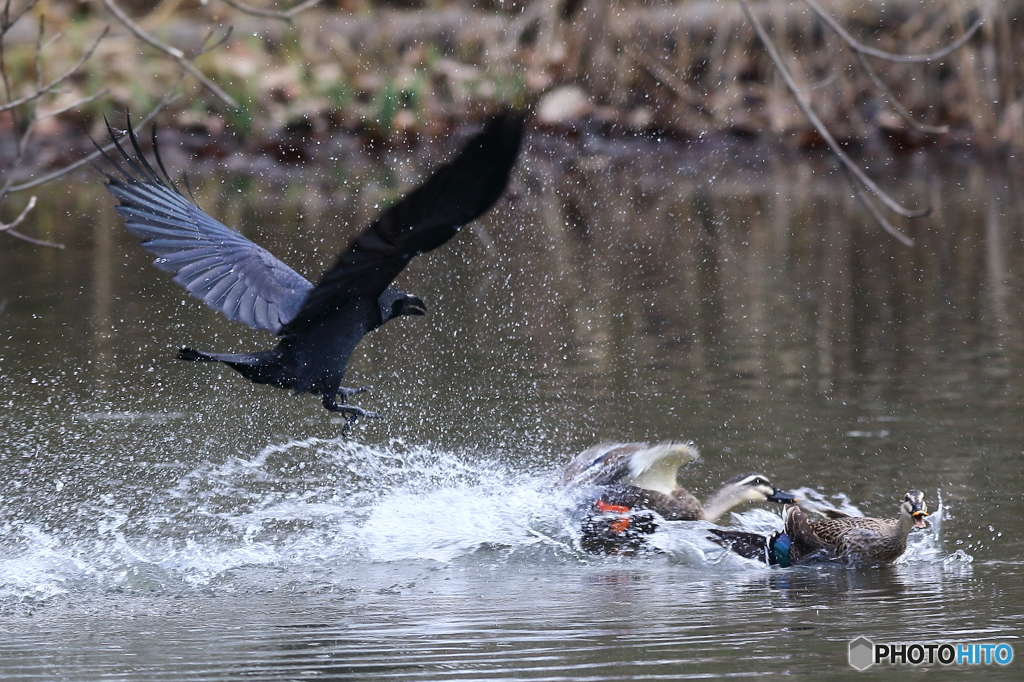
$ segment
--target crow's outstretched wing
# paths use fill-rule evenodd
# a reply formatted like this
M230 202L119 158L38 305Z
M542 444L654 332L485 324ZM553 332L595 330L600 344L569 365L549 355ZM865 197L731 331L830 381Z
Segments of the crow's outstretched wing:
M354 299L365 297L377 298L415 256L439 247L453 237L459 228L486 212L502 195L517 157L524 129L524 118L519 115L507 113L498 116L473 138L454 160L436 171L429 179L386 211L350 244L309 295L296 316L281 330L282 334L300 330L332 314Z
M116 209L125 220L127 229L142 240L142 246L157 256L153 263L160 268L175 273L174 281L186 288L190 293L230 319L240 321L254 328L277 333L300 309L313 285L264 249L204 213L180 193L171 181L160 159L154 127L153 148L162 176L156 172L142 152L129 124L130 140L135 156L131 157L118 142L114 132L109 130L119 155L103 154L116 170L117 176L102 169L109 180L108 189L121 203Z

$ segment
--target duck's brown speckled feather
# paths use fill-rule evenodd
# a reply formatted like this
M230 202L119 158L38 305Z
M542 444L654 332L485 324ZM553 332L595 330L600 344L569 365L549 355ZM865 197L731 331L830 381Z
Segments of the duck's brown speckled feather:
M906 550L907 535L901 531L897 520L862 517L842 516L810 522L798 508L792 508L787 516L786 530L803 556L823 548L838 558L863 561L886 562L896 559Z

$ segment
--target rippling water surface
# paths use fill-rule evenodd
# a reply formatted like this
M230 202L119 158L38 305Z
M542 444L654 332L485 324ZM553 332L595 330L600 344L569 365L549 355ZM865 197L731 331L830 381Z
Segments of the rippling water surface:
M1024 617L1022 472L1024 364L1020 179L1009 171L915 157L894 164L908 199L935 202L934 216L905 226L917 243L909 249L880 234L850 201L846 186L815 159L763 160L751 150L689 149L641 141L613 145L584 139L574 148L537 136L504 205L443 249L415 261L399 284L428 301L428 317L394 321L363 341L350 368L348 383L375 385L358 403L387 416L348 433L312 399L249 384L229 370L172 361L179 345L239 352L272 343L187 299L122 230L95 178L53 192L38 215L40 232L68 244L64 252L0 242L0 477L0 678L14 680L453 679L622 680L787 674L816 680L854 674L845 657L850 639L1017 643ZM907 488L921 488L935 512L901 561L890 567L770 569L723 553L697 524L666 523L651 542L658 550L639 557L591 557L578 550L574 494L559 487L559 468L581 449L604 440L658 440L693 439L704 455L682 474L701 498L733 474L757 469L803 498L874 516L891 516ZM390 175L370 166L339 175L297 168L292 178L240 178L212 167L199 169L198 202L313 278L355 229L418 177L418 162L395 155ZM766 531L779 526L778 508L741 507L722 523ZM990 677L1020 678L1017 664L980 671ZM940 678L964 671L932 668Z

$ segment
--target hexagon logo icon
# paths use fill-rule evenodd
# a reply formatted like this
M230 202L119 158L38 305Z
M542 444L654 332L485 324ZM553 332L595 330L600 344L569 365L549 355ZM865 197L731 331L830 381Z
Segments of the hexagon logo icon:
M862 636L861 636L849 643L849 664L857 670L862 671L874 664L874 645L872 641Z

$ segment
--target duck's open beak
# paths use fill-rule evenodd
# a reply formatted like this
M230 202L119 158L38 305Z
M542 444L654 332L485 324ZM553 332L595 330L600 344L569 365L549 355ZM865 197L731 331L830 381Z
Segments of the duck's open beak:
M769 501L777 503L792 503L797 502L796 495L790 492L777 489L779 488L774 488L773 493L765 498Z
M912 511L911 515L914 521L915 526L919 528L925 528L926 524L924 518L928 516L928 513L922 510Z

